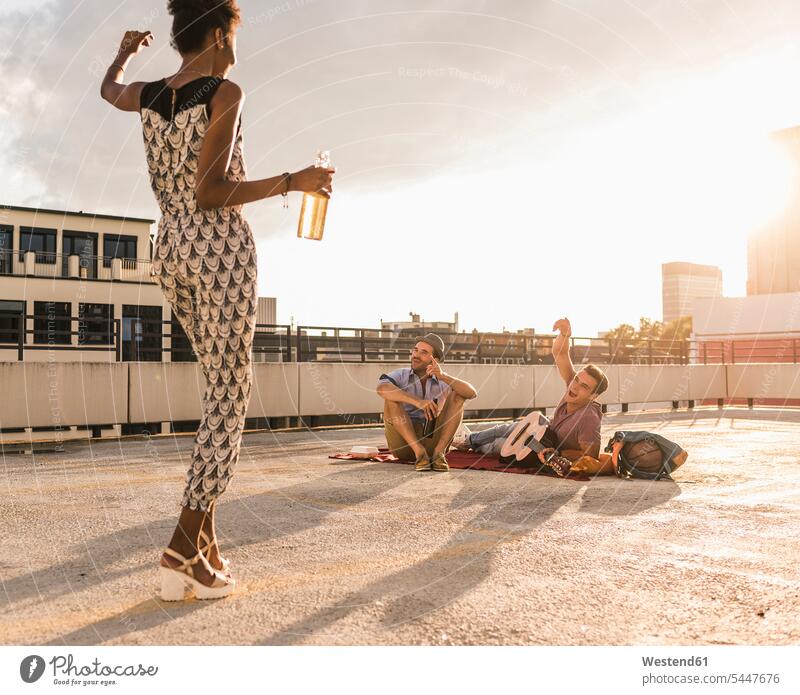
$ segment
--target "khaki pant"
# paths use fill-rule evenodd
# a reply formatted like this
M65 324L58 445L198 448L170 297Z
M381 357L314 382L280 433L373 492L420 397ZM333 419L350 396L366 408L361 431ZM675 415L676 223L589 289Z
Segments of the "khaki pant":
M417 460L413 450L401 435L390 422L385 422L384 427L387 445L393 455L403 460L412 461ZM439 440L441 433L441 429L438 422L432 436L423 439L424 423L412 421L417 440L425 449L429 456L431 456ZM447 452L452 441L452 437L443 450Z

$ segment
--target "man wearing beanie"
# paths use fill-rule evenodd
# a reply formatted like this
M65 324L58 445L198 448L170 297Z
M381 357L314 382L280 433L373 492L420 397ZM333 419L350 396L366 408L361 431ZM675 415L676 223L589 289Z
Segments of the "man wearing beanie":
M438 335L431 333L417 339L411 353L411 366L395 370L378 378L377 392L384 400L384 425L388 447L397 458L415 461L415 471L446 471L450 469L445 455L462 421L465 401L477 397L477 392L473 386L444 372L439 364L444 354L444 342ZM435 428L426 437L426 425L435 418Z

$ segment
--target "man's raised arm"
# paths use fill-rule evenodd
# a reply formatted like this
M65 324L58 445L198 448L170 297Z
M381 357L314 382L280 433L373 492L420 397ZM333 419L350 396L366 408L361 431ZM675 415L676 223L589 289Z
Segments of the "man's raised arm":
M562 318L555 322L553 329L554 331L559 330L559 335L553 340L552 353L560 375L568 386L576 374L569 352L571 332L571 324L567 318Z

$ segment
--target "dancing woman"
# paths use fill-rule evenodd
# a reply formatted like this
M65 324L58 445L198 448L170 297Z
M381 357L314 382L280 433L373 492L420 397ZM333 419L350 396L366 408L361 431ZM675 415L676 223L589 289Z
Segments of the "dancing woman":
M151 32L126 31L117 54L102 83L100 95L118 109L140 113L150 182L161 211L151 270L191 343L206 379L201 421L195 439L176 529L160 561L161 597L165 600L182 600L187 586L197 598L219 598L232 592L235 585L227 560L220 555L215 529L216 502L229 483L238 459L252 381L251 357L257 306L257 258L253 234L241 211L244 204L291 191L314 192L329 198L335 169L313 167L264 179L248 181L243 157L241 119L244 91L225 76L236 63L236 33L241 20L236 0L168 0L168 10L173 18L171 42L183 61L174 75L151 82L122 83L130 59L154 41Z

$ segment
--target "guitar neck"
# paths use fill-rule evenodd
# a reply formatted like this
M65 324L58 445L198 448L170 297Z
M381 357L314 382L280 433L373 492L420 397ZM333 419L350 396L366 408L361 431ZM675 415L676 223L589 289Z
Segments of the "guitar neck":
M542 451L547 448L539 441L535 437L531 436L525 443L525 446L532 450L533 452L538 453Z

